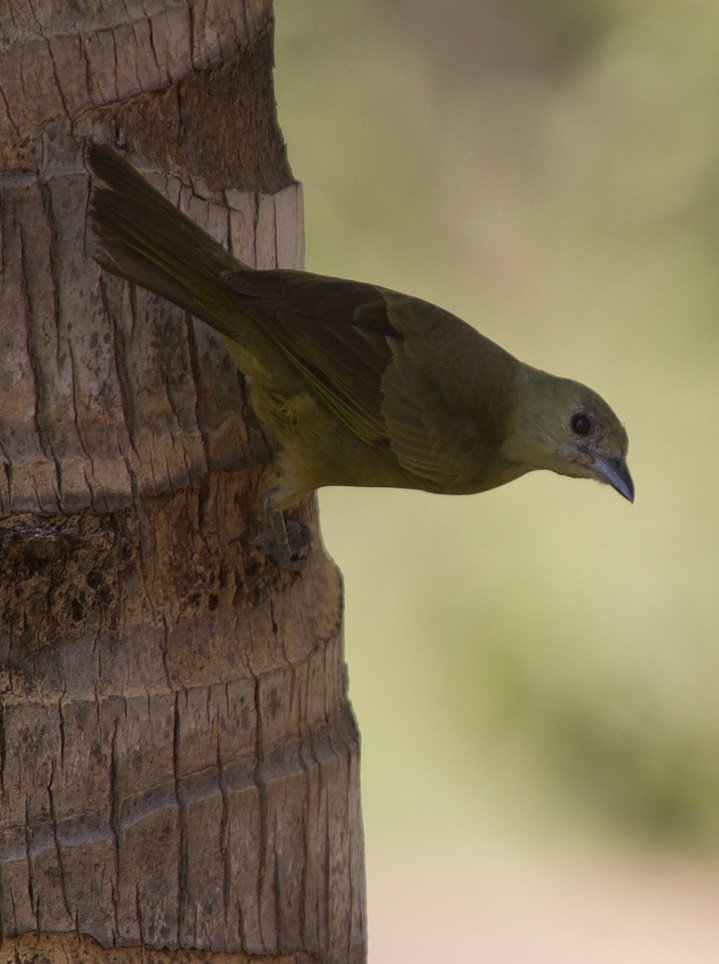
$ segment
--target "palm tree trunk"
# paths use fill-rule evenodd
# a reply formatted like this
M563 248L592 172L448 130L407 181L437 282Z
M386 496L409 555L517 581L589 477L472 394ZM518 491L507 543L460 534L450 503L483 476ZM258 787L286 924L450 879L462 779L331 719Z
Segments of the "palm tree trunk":
M365 959L364 864L359 798L358 737L348 700L342 642L340 577L317 540L302 574L284 572L241 539L262 522L261 500L270 467L268 444L246 405L243 382L212 333L170 305L103 274L92 258L84 219L90 183L81 155L86 136L121 144L189 214L259 267L302 266L301 192L291 175L275 116L272 86L272 13L270 1L47 4L18 0L0 26L0 176L2 285L0 311L0 961L118 961L197 959L195 951L230 952L232 960L359 962ZM300 517L317 530L315 500L307 500Z

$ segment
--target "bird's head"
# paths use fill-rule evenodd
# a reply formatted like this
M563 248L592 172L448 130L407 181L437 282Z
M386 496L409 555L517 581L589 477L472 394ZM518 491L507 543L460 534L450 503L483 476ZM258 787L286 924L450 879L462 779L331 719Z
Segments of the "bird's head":
M519 402L514 411L503 454L510 460L525 465L527 469L547 469L566 476L593 479L610 485L630 502L634 501L634 485L627 466L628 437L625 429L608 404L595 392L580 383L550 375L535 369L525 368L523 375L526 381L518 394Z

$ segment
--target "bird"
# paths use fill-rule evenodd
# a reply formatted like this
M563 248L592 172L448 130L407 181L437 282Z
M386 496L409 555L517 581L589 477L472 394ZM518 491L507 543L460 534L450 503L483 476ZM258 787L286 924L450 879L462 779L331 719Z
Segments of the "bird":
M94 255L102 268L181 307L217 331L237 366L248 380L251 406L273 441L278 477L263 500L273 535L262 542L280 566L300 571L307 560L300 554L312 535L288 531L283 512L323 486L383 486L467 495L496 488L537 469L606 483L632 503L635 487L627 465L628 433L601 395L577 381L552 375L522 362L462 319L424 300L377 285L291 269L254 270L238 260L149 183L130 162L111 147L91 140L87 148L88 165L104 186L94 186L89 214L99 250Z

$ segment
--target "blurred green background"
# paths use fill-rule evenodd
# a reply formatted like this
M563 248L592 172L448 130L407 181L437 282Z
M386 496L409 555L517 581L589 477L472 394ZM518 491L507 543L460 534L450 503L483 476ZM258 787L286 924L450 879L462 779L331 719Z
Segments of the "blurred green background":
M280 120L295 175L305 186L307 268L404 289L456 312L526 362L586 382L604 395L627 424L637 499L632 507L609 489L537 472L489 494L453 498L394 491L327 490L320 493L323 539L345 575L347 656L352 697L363 737L363 788L372 929L374 876L399 839L417 857L429 840L495 837L536 845L537 841L662 850L711 862L719 849L719 570L717 341L719 334L719 6L715 0L464 0L343 0L276 0L276 86Z

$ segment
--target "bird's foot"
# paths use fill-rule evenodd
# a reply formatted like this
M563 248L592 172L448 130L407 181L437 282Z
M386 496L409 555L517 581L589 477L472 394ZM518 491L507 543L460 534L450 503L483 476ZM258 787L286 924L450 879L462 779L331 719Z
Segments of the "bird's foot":
M269 513L272 531L272 537L262 532L257 533L247 539L248 544L259 548L270 556L280 567L297 572L302 571L306 567L307 559L299 555L302 549L311 544L313 537L311 529L304 524L294 520L285 520L281 511L274 510Z
M309 526L296 520L285 520L285 525L288 543L293 554L296 554L313 542L313 533Z

